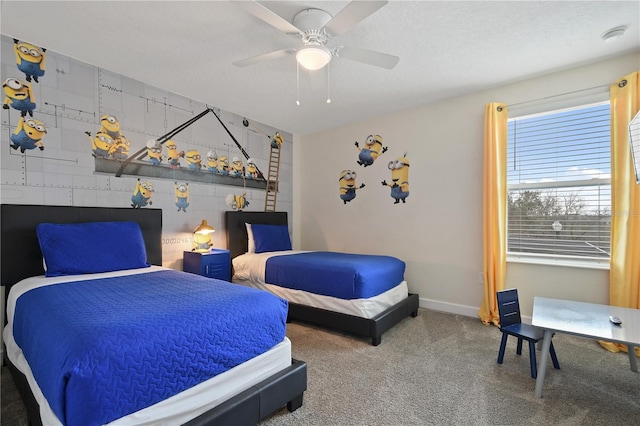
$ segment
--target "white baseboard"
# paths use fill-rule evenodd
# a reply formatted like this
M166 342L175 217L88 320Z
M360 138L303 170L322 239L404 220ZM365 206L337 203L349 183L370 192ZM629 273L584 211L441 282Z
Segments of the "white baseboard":
M439 301L420 297L419 302L420 307L432 310L473 317L478 317L479 307L468 306L446 302Z
M419 298L419 307L437 311L460 315L476 318L478 318L479 307L468 306L424 298ZM521 319L523 323L531 324L531 316L526 316L522 315Z

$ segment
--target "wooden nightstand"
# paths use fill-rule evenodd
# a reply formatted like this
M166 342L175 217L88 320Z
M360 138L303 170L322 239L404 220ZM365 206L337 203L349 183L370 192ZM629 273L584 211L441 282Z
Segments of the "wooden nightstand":
M222 249L212 249L211 251L204 253L184 251L183 258L183 271L198 274L206 277L220 279L226 281L231 281L230 251Z

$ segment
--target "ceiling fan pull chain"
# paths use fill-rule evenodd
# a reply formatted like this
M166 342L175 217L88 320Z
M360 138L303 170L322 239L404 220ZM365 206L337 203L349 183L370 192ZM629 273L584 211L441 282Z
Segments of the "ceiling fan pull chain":
M299 95L299 64L296 60L296 105L300 106Z
M330 64L331 63L327 64L327 98L326 103L329 104L331 103L330 90Z

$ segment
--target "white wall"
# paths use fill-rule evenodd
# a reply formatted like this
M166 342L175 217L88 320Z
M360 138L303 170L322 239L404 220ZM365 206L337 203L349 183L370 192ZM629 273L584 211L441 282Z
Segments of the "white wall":
M532 100L609 84L618 78L640 69L640 54L634 53L568 71L564 71L428 105L412 110L351 124L320 133L294 137L294 222L295 244L299 249L339 251L394 255L407 263L406 276L411 291L420 294L421 306L475 316L482 301L483 287L478 281L482 270L482 226L483 126L485 104L495 101L511 105L523 102L528 106L536 104ZM515 287L519 289L523 315L530 315L534 295L567 298L597 303L608 303L608 270L603 270L508 263L506 288ZM390 179L387 163L406 152L410 162L410 194L405 204L394 204L388 187L383 187L381 181ZM356 163L358 153L353 141L362 143L368 134L380 134L389 148L372 166L364 168ZM366 183L354 200L345 205L339 197L339 171L350 168L358 173L357 184Z

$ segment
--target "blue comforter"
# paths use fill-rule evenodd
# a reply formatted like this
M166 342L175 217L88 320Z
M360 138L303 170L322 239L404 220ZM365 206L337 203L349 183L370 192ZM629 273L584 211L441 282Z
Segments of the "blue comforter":
M177 271L157 271L130 276L106 278L52 285L28 291L17 299L14 321L14 337L23 352L44 395L63 424L84 426L104 424L163 400L234 367L270 349L284 339L288 306L286 301L266 292Z
M266 261L265 282L280 286L348 300L366 298L376 296L400 284L404 279L405 263L397 258L388 256L353 254L334 252L306 252L304 253L272 256Z

